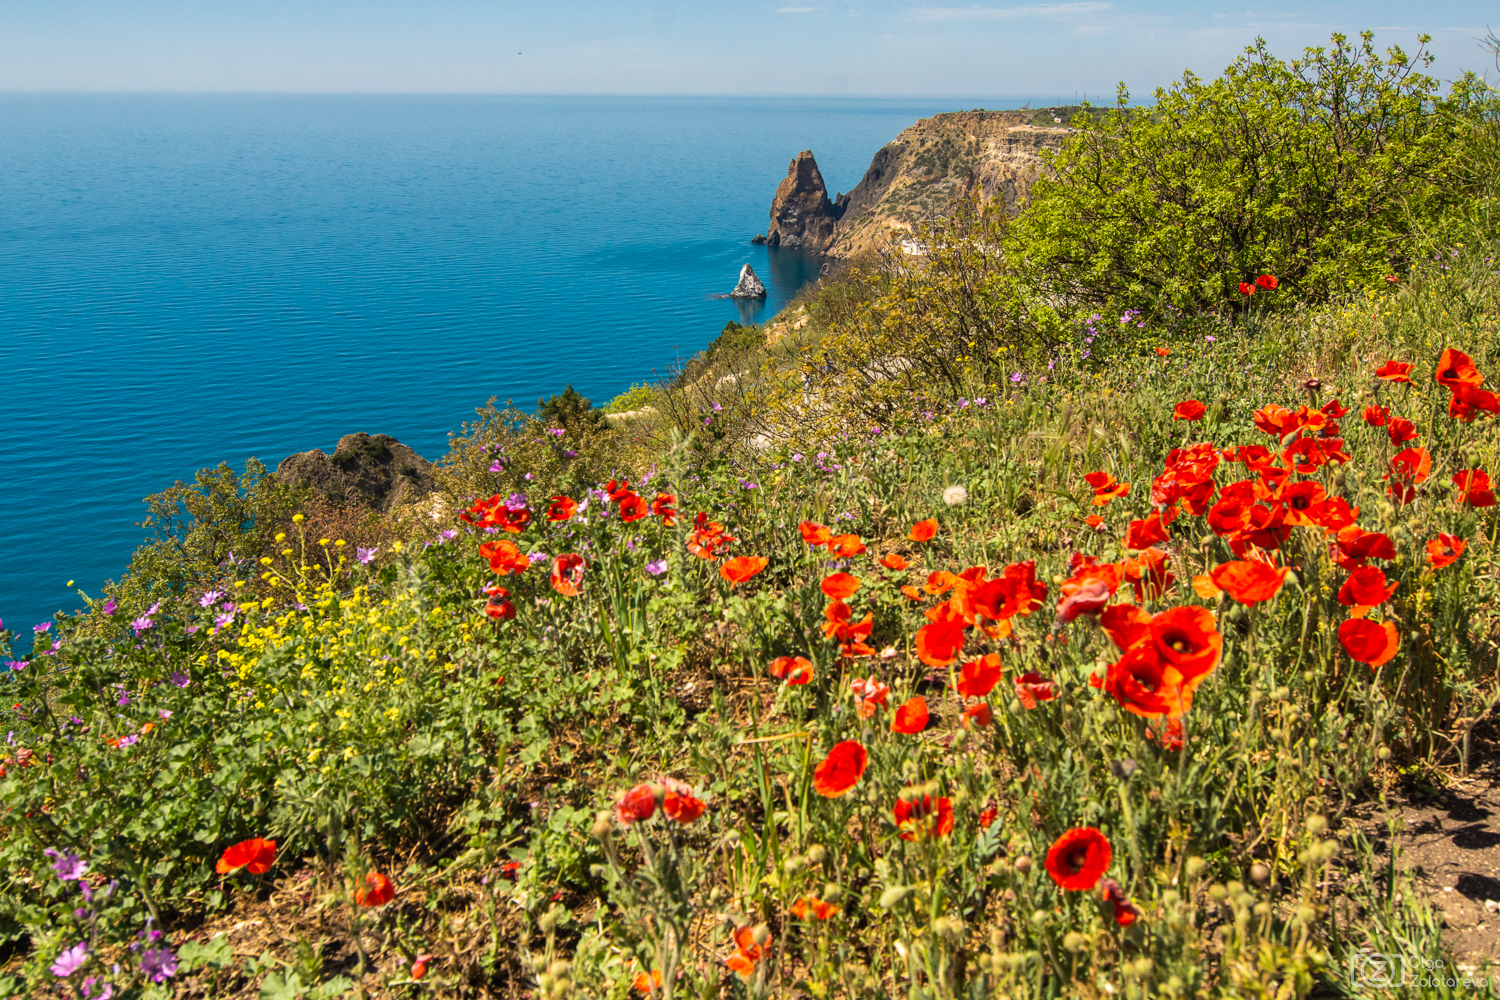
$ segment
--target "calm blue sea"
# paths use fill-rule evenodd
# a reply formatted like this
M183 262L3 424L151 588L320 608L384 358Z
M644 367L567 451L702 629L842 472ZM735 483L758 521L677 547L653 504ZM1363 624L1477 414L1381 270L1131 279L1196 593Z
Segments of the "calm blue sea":
M976 101L471 97L0 95L0 617L29 644L31 625L81 603L65 582L97 595L142 540L143 497L224 460L239 468L252 454L273 466L289 453L333 444L352 430L390 434L435 460L450 434L492 395L529 405L569 383L600 403L707 345L728 320L766 319L816 273L816 263L747 243L766 228L771 195L798 150L813 148L831 192L854 187L877 149L918 118L956 108L1018 106L995 98ZM724 298L747 261L766 279L771 296L763 308L744 310Z

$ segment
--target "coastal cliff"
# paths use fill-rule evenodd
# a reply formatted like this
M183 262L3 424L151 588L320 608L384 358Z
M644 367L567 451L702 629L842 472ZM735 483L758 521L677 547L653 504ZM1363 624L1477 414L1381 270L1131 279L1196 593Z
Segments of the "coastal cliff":
M1029 111L1003 112L971 111L946 113L918 121L876 153L864 177L854 189L831 200L811 151L803 151L791 164L774 197L767 242L843 259L873 248L892 234L911 233L921 222L947 214L958 201L977 192L982 198L1003 198L1006 209L1014 214L1044 167L1042 153L1059 148L1070 130L1054 115Z

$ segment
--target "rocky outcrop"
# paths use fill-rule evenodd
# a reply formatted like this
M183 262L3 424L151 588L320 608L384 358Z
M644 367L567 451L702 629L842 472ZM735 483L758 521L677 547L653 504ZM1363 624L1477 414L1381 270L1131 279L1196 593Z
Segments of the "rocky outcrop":
M764 285L755 273L749 263L742 266L738 282L735 288L730 294L730 298L764 298L768 295Z
M341 437L332 456L318 449L291 455L279 463L275 474L286 482L314 490L337 506L357 505L388 510L400 505L426 499L434 489L431 463L392 437L382 434L354 433Z
M811 253L823 253L833 240L835 227L842 213L842 208L829 199L824 182L811 150L804 150L791 161L787 176L776 189L770 213L770 222L765 241L768 245L800 250Z
M804 240L802 247L836 257L849 257L915 230L921 223L946 215L960 199L977 194L984 199L1001 198L1007 210L1015 214L1044 167L1043 152L1058 149L1070 128L1037 123L1037 113L968 111L942 114L917 122L876 153L861 183L817 215L813 189L828 199L810 152L800 153L788 178L778 187L772 209L773 231L780 211L799 220L801 232L830 233L814 247ZM800 181L804 169L817 180Z

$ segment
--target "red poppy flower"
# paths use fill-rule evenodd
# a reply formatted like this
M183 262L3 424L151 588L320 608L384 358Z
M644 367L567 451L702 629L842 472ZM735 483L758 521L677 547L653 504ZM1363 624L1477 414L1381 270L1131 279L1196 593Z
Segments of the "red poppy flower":
M1500 415L1500 396L1476 386L1461 383L1449 386L1451 395L1448 410L1449 416L1464 422L1471 422L1480 411Z
M1362 413L1362 418L1365 423L1373 427L1380 427L1385 426L1390 418L1389 408L1377 406L1367 406Z
M1180 718L1168 718L1162 732L1158 733L1151 726L1147 726L1145 732L1147 738L1156 741L1163 749L1174 752L1182 749L1185 744L1184 738L1185 734Z
M913 524L908 535L909 540L916 542L925 542L931 540L935 535L939 524L934 517Z
M1150 633L1159 657L1176 672L1179 685L1189 695L1199 681L1217 666L1222 652L1223 639L1217 628L1214 614L1206 608L1190 605L1184 605L1169 609L1153 616L1150 625Z
M1391 458L1385 478L1390 481L1387 491L1390 496L1402 503L1411 503L1416 497L1415 485L1425 482L1429 477L1431 469L1431 457L1425 448L1407 448Z
M1155 349L1158 357L1166 357L1170 355L1170 349L1165 347L1158 347Z
M860 589L861 582L860 578L844 572L837 572L825 577L820 584L820 588L825 595L835 600L845 600L851 596Z
M979 812L978 821L979 825L982 830L986 830L994 824L999 818L999 812L997 808L993 806L987 806Z
M487 596L485 608L485 613L489 617L501 620L513 620L516 616L516 610L513 603L508 600L509 594L505 588L497 586L491 586L484 589Z
M904 796L897 799L892 812L902 840L925 840L943 838L951 832L954 822L951 799L944 797L936 797L925 794L908 799Z
M841 558L848 558L862 554L866 551L866 547L857 534L844 534L831 537L828 545L829 551L834 555Z
M1278 593L1289 571L1260 561L1250 560L1228 562L1215 567L1209 574L1215 584L1241 604L1250 605L1271 599Z
M1408 441L1414 440L1419 436L1415 425L1412 421L1402 418L1390 418L1386 426L1389 437L1393 445L1400 445Z
M554 558L549 580L553 590L564 596L577 596L585 573L586 564L582 557L576 554L570 553L558 555Z
M1129 926L1141 915L1141 911L1132 903L1119 883L1112 879L1105 878L1100 883L1104 900L1111 904L1113 916L1119 926Z
M655 813L658 789L650 783L641 783L622 794L615 804L616 819L623 826L628 826L636 822L650 819Z
M1065 890L1078 891L1092 890L1110 866L1112 855L1110 842L1102 832L1092 827L1070 829L1058 838L1048 851L1045 863L1047 871L1057 885Z
M493 518L486 516L486 523L491 524L511 533L519 533L528 525L531 518L531 512L525 508L513 509L507 506L503 506L493 511Z
M1462 554L1466 547L1465 539L1450 534L1440 533L1436 539L1431 540L1426 543L1427 558L1432 569L1436 570L1447 566L1456 561Z
M894 714L891 729L894 732L911 735L919 733L926 728L930 718L925 699L917 695L897 708Z
M814 674L814 666L807 658L801 657L784 656L773 659L768 665L767 670L772 676L785 681L789 685L803 685L809 683Z
M1387 560L1395 558L1394 544L1387 535L1377 532L1367 532L1355 526L1351 525L1339 531L1336 546L1339 565L1348 571L1352 571L1366 564L1367 559L1378 559Z
M1238 290L1241 295L1248 297L1254 294L1255 289L1252 284L1245 282L1240 282L1238 285Z
M929 575L922 589L930 595L939 595L952 589L959 578L954 574L946 571L935 571Z
M1337 600L1346 607L1374 607L1389 599L1399 585L1399 581L1392 581L1387 587L1387 578L1380 568L1373 566L1363 566L1353 570L1340 589Z
M677 511L675 505L677 501L676 495L658 492L652 502L650 508L652 514L660 518L665 526L671 527L676 525Z
M1056 696L1056 685L1036 672L1028 672L1015 678L1013 682L1017 698L1025 710L1032 710L1038 707L1041 702L1053 700Z
M655 989L660 989L662 982L662 973L660 969L653 969L650 973L642 972L637 974L632 983L632 988L637 992L648 995Z
M1438 383L1451 388L1462 385L1477 388L1483 384L1483 378L1472 359L1462 351L1450 348L1444 350L1440 356L1435 373L1435 379Z
M825 758L814 770L813 781L814 789L821 795L831 798L840 797L852 789L865 771L868 761L868 754L860 743L853 741L843 741L834 745Z
M1185 708L1182 692L1175 674L1157 654L1154 644L1143 643L1129 650L1117 661L1110 665L1101 685L1125 710L1148 719L1165 715L1179 715Z
M1093 502L1095 506L1104 506L1117 497L1121 497L1129 494L1131 488L1129 483L1117 482L1112 475L1102 471L1097 471L1085 475L1084 479L1094 491L1095 495Z
M916 587L908 585L903 585L900 589L902 594L911 600L919 602L922 598L922 594Z
M739 556L726 561L720 568L720 575L732 585L736 585L747 580L761 572L768 564L769 560L765 557L745 556Z
M376 872L370 872L366 874L364 886L356 888L355 899L357 905L364 907L371 908L383 905L392 901L394 897L394 887L390 879L386 875Z
M566 496L557 495L550 498L546 513L548 520L552 522L563 522L572 518L576 512L577 502Z
M623 521L627 523L638 521L648 516L649 512L649 505L643 498L632 492L619 497L619 512Z
M224 850L216 866L216 871L220 873L233 873L243 868L252 874L263 874L271 868L274 862L276 849L276 841L258 838L252 838L238 843Z
M963 664L956 685L956 690L962 698L982 698L989 694L1000 680L1002 673L1000 657L995 653L989 653L977 660Z
M1206 412L1206 408L1203 403L1195 399L1190 399L1178 403L1174 409L1173 414L1174 419L1189 421L1197 421L1202 419Z
M1164 519L1162 513L1155 513L1145 519L1132 520L1123 541L1125 548L1133 550L1147 549L1161 542L1167 541L1169 536L1165 527L1175 518L1176 512L1173 508Z
M799 524L799 530L804 541L811 546L819 547L827 545L832 536L830 530L824 525L809 521L804 521Z
M975 726L985 729L993 723L993 715L990 707L985 701L964 709L960 722L966 729Z
M480 555L488 560L492 572L502 575L513 573L520 574L529 567L530 561L515 544L507 540L499 540L481 544Z
M900 571L906 569L909 565L906 559L898 553L890 553L883 557L879 560L881 565L886 568L893 571Z
M1481 468L1459 471L1452 476L1452 482L1459 490L1458 502L1477 508L1496 506L1496 498L1490 478L1485 470Z
M680 782L668 782L662 801L662 811L671 820L683 825L690 824L701 817L706 807L704 802L692 795L690 787Z
M1254 284L1259 288L1265 290L1275 290L1279 284L1278 280L1275 276L1268 274L1262 274L1256 278Z
M1084 518L1084 523L1088 526L1096 531L1101 531L1105 528L1104 519L1098 515L1091 515Z
M1134 605L1116 604L1105 608L1099 619L1101 626L1119 648L1123 650L1131 648L1149 636L1151 614L1144 609Z
M922 626L915 635L914 643L918 658L929 666L944 667L954 660L963 647L968 622L954 610L950 602L946 602L923 613L929 618L929 624Z
M727 535L724 525L717 522L709 522L705 512L701 512L695 517L694 526L687 539L686 548L690 553L703 559L717 559L718 550L737 540L734 536Z
M799 919L827 920L838 911L838 907L814 896L798 898L790 908L792 915Z
M1387 361L1374 372L1375 377L1382 380L1394 382L1410 383L1409 373L1414 368L1414 364L1398 362L1392 359Z
M628 479L622 481L618 481L612 478L608 482L604 487L604 490L612 501L618 501L632 492L630 486Z
M726 960L726 966L746 981L753 977L757 963L764 958L771 942L771 936L767 932L765 940L762 944L755 943L755 929L749 926L736 927L733 933L733 938L738 952Z
M1394 624L1389 622L1379 623L1364 619L1349 619L1339 626L1338 634L1341 645L1351 658L1375 668L1389 661L1399 650L1400 643L1399 634Z

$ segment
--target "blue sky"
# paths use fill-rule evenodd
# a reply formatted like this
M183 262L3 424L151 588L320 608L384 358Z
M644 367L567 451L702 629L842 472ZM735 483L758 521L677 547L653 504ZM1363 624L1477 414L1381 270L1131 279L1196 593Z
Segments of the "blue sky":
M1076 2L963 4L958 0L532 0L430 0L420 3L391 0L0 0L0 91L205 91L882 96L1112 95L1115 82L1124 79L1138 98L1189 69L1212 77L1259 34L1284 56L1326 41L1331 32L1375 28L1378 42L1414 48L1417 33L1433 34L1434 73L1447 79L1468 68L1497 75L1493 61L1473 40L1500 22L1493 2L1286 3L1267 6L1184 0L1080 0Z

